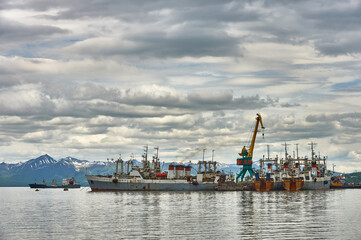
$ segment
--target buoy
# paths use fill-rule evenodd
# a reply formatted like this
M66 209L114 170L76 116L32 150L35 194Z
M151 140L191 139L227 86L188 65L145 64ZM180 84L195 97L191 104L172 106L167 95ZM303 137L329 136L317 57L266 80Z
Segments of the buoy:
M37 191L39 191L39 189L34 190Z
M64 191L68 191L68 188L64 188Z

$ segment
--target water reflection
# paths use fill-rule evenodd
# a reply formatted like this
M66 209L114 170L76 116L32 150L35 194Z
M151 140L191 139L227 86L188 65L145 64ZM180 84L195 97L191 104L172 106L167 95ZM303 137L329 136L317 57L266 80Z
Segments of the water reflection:
M66 192L54 190L35 192L27 188L0 188L0 239L72 239L133 238L220 239L224 238L232 239L359 239L361 232L359 225L361 191L352 189L336 191L262 192L141 192L97 193L75 190L70 190Z

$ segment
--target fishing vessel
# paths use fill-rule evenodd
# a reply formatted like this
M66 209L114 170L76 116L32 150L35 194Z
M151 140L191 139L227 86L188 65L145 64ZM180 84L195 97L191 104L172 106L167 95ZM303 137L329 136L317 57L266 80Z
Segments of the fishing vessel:
M284 144L285 148L285 158L279 159L277 155L275 159L269 158L269 146L267 146L268 156L267 158L260 159L260 169L263 169L264 164L268 161L272 163L271 169L276 169L270 171L270 178L275 180L272 190L286 190L290 191L299 190L308 190L329 189L330 187L332 174L327 168L326 161L326 157L317 156L314 151L315 143L311 142L309 145L311 146L311 160L306 156L302 158L298 156L298 143L296 146L297 156L290 157L287 152L287 143Z
M326 189L330 189L331 182L331 178L332 176L331 171L327 170L326 160L326 156L322 157L319 155L315 155L314 149L315 143L311 142L309 145L311 146L311 159L302 159L304 163L303 176L304 174L304 185L302 189L303 190L313 190Z
M304 179L300 173L299 168L299 163L295 163L295 169L290 171L285 171L284 174L285 174L282 178L282 185L285 191L296 191L302 189L304 185ZM284 169L288 169L288 163L284 163Z
M161 172L159 157L159 148L156 146L156 153L151 163L148 159L148 146L145 146L141 167L135 166L132 165L132 161L128 161L126 171L124 171L124 162L120 156L116 163L116 169L114 174L110 175L86 175L91 190L95 192L98 191L204 191L217 190L219 177L216 172L216 161L199 161L198 172L196 176L191 176L191 166L186 166L181 164L169 165L167 172Z
M77 181L73 178L66 178L62 180L62 185L57 185L55 178L54 180L53 178L52 183L51 185L47 185L43 179L43 182L41 184L37 183L29 184L29 187L32 188L37 188L35 189L42 188L80 188L80 186Z

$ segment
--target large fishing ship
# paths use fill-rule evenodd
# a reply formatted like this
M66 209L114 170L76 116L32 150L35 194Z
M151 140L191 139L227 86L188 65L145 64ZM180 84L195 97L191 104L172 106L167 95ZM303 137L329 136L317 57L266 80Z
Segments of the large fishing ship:
M191 176L191 166L186 166L181 164L169 165L167 172L161 172L158 152L160 148L156 147L156 153L152 161L148 161L148 146L145 146L144 154L142 156L142 167L132 165L133 161L131 160L126 163L120 158L116 161L116 169L114 175L86 175L90 187L92 191L202 191L217 190L218 186L219 175L216 171L216 161L199 161L198 172L196 176Z
M287 145L285 142L285 159L280 159L277 157L273 159L269 157L269 147L267 145L268 157L260 160L260 172L264 174L263 165L268 162L268 168L267 172L274 181L274 185L272 190L282 190L282 189L290 191L295 190L306 190L329 189L330 187L332 174L327 168L326 161L326 157L322 157L315 155L314 148L316 144L311 142L309 145L311 146L311 160L307 156L302 158L298 156L298 144L296 144L297 148L297 157L291 157L287 152Z

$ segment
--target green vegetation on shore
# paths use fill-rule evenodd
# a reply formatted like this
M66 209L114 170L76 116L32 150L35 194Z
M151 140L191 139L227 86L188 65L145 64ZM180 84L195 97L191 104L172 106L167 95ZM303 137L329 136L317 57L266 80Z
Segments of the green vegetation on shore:
M347 183L361 183L361 172L356 172L354 173L344 174L345 178Z

